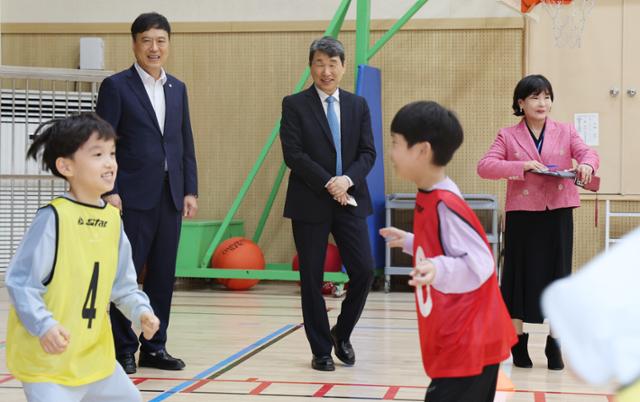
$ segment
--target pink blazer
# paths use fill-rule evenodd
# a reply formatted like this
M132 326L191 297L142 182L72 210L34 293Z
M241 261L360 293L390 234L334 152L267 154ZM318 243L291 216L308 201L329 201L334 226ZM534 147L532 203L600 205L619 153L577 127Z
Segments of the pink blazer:
M530 160L536 160L546 165L557 165L556 170L572 169L572 160L592 166L595 172L599 167L599 157L596 151L585 144L572 124L557 122L547 117L542 150L539 154L523 119L519 124L501 129L491 147L477 165L477 173L484 179L508 179L505 207L505 211L521 210L532 211L570 207L576 207L580 205L579 193L572 180L564 179L524 172L524 163Z

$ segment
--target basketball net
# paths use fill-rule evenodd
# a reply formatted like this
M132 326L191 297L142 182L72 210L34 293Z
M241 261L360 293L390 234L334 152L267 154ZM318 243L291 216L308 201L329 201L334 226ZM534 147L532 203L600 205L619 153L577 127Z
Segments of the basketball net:
M596 0L574 0L570 1L564 0L544 0L539 3L552 19L552 25L555 47L579 48L581 45L581 41L587 17L593 8Z

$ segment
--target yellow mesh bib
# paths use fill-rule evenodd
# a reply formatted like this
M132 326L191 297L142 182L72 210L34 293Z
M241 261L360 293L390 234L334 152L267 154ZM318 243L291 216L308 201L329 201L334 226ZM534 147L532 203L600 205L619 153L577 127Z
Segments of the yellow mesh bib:
M56 254L52 273L43 296L47 310L53 314L53 318L70 332L70 342L64 353L57 355L47 354L42 348L37 337L31 335L24 327L18 318L12 305L10 309L6 342L8 368L17 379L27 382L49 382L70 386L77 386L101 380L112 374L115 367L115 353L108 310L112 288L117 269L121 224L120 212L113 206L96 207L75 202L65 198L56 198L50 204L56 213Z

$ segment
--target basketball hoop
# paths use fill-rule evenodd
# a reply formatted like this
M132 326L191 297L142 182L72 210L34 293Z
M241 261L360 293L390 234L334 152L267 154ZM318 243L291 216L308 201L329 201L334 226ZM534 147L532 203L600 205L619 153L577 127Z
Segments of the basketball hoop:
M581 44L581 40L587 18L594 6L596 0L521 0L521 8L523 13L529 12L534 7L538 4L542 4L543 7L552 20L552 24L554 37L554 42L556 47L580 48Z

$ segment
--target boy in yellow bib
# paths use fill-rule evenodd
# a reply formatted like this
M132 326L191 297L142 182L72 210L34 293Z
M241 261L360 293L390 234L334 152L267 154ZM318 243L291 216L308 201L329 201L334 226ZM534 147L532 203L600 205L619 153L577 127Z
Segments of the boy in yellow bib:
M137 288L135 271L131 257L131 247L122 227L119 210L101 200L101 195L113 188L117 170L115 155L115 132L109 124L91 113L45 123L36 132L36 137L27 154L37 160L42 149L42 166L69 182L69 191L39 210L9 266L5 280L12 304L10 309L7 333L7 365L11 373L23 383L25 393L29 402L54 401L130 402L142 400L139 392L116 362L108 310L111 301L134 323L140 326L145 337L150 339L159 327L159 321L153 313L147 296Z

